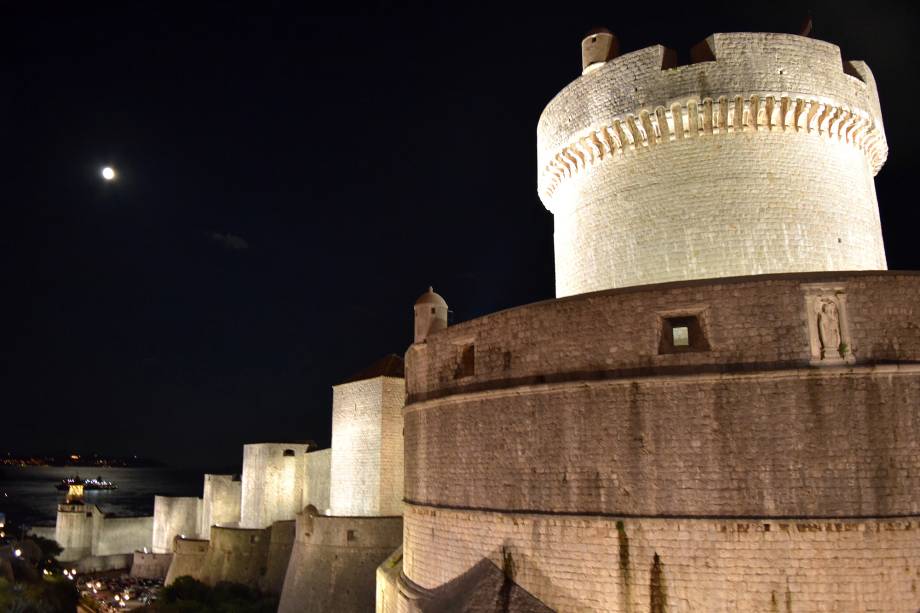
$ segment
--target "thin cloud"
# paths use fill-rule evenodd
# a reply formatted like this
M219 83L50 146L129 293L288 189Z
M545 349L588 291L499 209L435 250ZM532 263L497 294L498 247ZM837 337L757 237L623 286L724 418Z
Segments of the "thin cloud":
M249 248L248 242L240 236L229 233L212 232L210 235L211 240L219 244L228 249L235 250L244 250Z

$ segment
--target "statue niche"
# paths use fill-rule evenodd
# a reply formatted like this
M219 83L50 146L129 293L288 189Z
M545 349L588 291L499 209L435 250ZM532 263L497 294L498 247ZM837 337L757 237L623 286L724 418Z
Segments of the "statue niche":
M817 322L817 327L820 344L820 353L821 359L836 358L846 358L846 347L842 342L839 309L835 299L827 297L823 297L815 301L815 307Z
M847 316L846 288L844 284L802 284L804 296L805 316L809 339L811 358L810 363L814 366L832 366L856 362L851 342Z

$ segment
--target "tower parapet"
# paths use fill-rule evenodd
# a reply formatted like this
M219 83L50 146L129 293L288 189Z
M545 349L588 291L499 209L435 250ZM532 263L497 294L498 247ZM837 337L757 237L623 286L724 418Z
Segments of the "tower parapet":
M598 64L560 92L545 108L538 125L538 191L546 207L554 214L557 296L647 283L767 273L886 268L873 179L888 155L875 80L865 62L843 62L838 46L794 35L762 33L713 34L694 50L695 63L677 67L673 52L661 46L648 47Z

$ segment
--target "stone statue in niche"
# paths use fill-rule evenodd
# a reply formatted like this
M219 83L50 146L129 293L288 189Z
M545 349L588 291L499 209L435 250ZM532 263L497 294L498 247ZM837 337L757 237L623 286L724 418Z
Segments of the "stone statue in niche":
M845 357L846 349L842 343L839 310L835 300L826 297L815 301L818 333L821 347L821 359Z
M855 357L849 329L846 288L844 284L822 282L803 284L805 315L811 356L810 364L816 366L836 366L855 363Z

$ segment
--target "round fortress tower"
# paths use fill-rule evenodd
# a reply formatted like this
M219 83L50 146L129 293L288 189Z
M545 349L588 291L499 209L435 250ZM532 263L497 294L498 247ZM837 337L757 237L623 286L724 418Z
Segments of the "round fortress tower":
M404 533L400 573L395 580L399 613L470 609L483 602L510 613L554 611L561 613L918 612L920 596L920 273L886 271L873 180L887 153L873 77L862 62L843 63L835 45L783 34L715 34L695 49L691 65L677 67L661 46L618 57L615 37L594 31L581 46L585 74L551 101L539 123L540 195L555 217L557 298L431 329L426 320L406 354Z
M545 206L554 214L557 296L660 282L771 273L886 269L873 177L886 160L887 148L874 78L864 62L844 62L836 45L795 35L764 33L714 34L693 49L691 65L677 66L673 52L658 45L617 57L616 38L601 30L587 36L582 46L584 74L561 91L545 108L538 125L538 191Z

